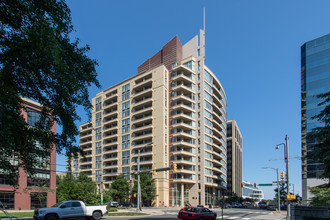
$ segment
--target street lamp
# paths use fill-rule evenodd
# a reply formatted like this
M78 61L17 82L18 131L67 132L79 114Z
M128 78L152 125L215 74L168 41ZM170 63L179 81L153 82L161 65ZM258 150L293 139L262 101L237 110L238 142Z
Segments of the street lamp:
M289 186L289 138L287 134L285 138L286 143L277 144L276 149L279 149L279 146L282 145L284 146L284 151L286 167L286 171L287 187L287 195L291 194L290 193ZM291 200L287 199L287 219L290 219L290 201Z
M148 144L143 147L139 148L138 151L138 159L137 163L138 162L137 166L138 172L137 171L138 177L138 187L137 192L138 190L137 197L137 212L140 212L141 209L140 204L141 195L140 180L140 153L141 149L145 148L146 147L151 146L153 143L152 142Z
M276 170L277 176L277 182L278 196L278 209L279 213L281 211L280 206L280 194L279 181L279 177L278 168L268 167L261 167L264 169L271 169Z

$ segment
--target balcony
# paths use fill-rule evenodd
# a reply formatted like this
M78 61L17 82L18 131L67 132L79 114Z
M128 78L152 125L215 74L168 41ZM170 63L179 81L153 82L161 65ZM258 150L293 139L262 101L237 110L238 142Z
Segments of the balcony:
M172 142L172 145L175 146L185 146L193 148L195 147L195 139L189 139L191 140L185 139L180 139L174 142Z
M109 124L108 122L107 126L103 126L103 131L104 133L109 132L117 132L118 130L118 126L116 122L111 123L113 124Z
M150 111L154 110L152 108L152 100L150 100L145 103L143 104L145 105L138 105L132 108L132 114L134 115L138 113L138 114L142 114L146 112L152 110Z
M132 98L137 99L142 98L140 97L146 96L151 93L152 93L152 83L151 80L149 84L140 85L142 86L133 89L132 94Z
M111 109L117 108L118 103L117 100L113 100L115 101L105 102L104 102L103 106L103 110L107 111L111 111Z
M144 131L153 129L152 120L153 119L150 119L146 120L148 119L144 120L146 121L142 120L138 122L134 122L132 126L132 132L142 132Z
M115 123L118 124L118 120L117 116L113 117L105 117L103 121L103 125L106 126L110 126Z
M90 122L86 122L88 123L85 123L81 125L80 126L80 132L86 132L90 131L90 133L93 129L92 123Z
M188 102L182 100L177 102L172 102L172 110L175 111L186 111L195 112L195 109L196 107L194 103Z
M112 142L112 140L116 140L118 139L118 135L117 131L115 132L106 132L108 133L104 132L103 135L103 140L106 142Z
M196 84L191 83L189 84L182 81L178 82L173 82L172 85L172 90L173 92L177 92L184 91L190 93L195 93L196 86L194 85Z
M133 89L142 87L143 86L146 84L150 84L148 83L152 82L152 73L149 74L135 80L135 86L134 84Z
M118 159L117 153L113 153L115 154L108 154L103 156L103 162L115 161L119 160Z
M173 156L177 156L188 157L192 157L196 156L196 152L195 152L190 149L189 150L187 149L184 149L180 150L172 151Z
M195 125L194 127L193 124L190 122L181 121L177 120L180 122L173 123L172 126L173 129L186 129L190 130L195 129Z
M185 131L181 130L175 133L172 133L172 136L175 138L190 138L192 139L196 137L196 133L193 133L191 129L191 131Z
M132 135L132 141L143 141L143 140L152 138L152 129L148 130L138 132L134 132Z
M118 113L117 106L114 106L114 107L108 110L104 110L103 113L103 117L107 117L107 118L116 116Z
M92 144L92 140L90 137L89 139L81 140L80 139L80 143L79 146L82 147L87 147L87 146Z

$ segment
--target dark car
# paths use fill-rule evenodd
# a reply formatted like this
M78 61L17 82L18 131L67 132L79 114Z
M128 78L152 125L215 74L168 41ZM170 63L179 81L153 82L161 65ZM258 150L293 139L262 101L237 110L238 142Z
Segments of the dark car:
M276 211L277 207L275 204L269 204L267 208L267 210Z
M209 219L212 220L216 220L217 216L217 214L207 208L203 207L185 207L181 209L178 214L178 219L187 220L198 220L202 219L205 220Z
M280 206L281 210L287 210L287 205L285 204L281 204Z
M259 208L262 209L267 209L267 204L259 204Z

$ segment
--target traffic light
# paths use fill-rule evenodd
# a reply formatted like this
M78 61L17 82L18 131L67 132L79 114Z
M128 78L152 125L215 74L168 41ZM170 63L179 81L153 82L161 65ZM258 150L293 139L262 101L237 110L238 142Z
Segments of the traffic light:
M135 199L137 197L137 193L134 193L133 197L134 196Z
M154 168L153 174L156 175L157 173L156 168Z
M257 185L258 184L254 183L254 187L257 187Z
M284 172L285 171L282 171L280 177L282 179L280 180L284 182L285 181Z
M242 182L241 185L242 189L244 185Z
M173 172L177 172L177 164L173 164Z

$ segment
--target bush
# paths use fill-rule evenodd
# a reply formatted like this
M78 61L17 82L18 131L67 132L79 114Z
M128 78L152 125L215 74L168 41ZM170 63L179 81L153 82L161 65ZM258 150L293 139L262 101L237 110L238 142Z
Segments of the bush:
M116 208L110 207L109 209L108 207L108 212L117 212L119 210Z

